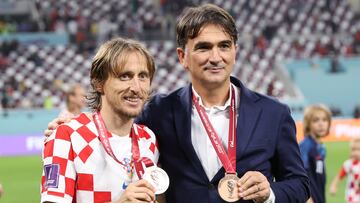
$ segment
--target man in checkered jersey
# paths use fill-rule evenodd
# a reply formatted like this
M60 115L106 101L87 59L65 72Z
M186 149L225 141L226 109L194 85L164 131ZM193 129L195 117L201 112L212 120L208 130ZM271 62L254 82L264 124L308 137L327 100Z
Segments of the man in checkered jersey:
M46 141L43 152L43 172L41 190L41 202L115 202L119 203L132 202L151 202L155 200L154 187L145 180L140 179L138 173L133 166L134 154L138 154L141 158L152 164L157 164L159 154L157 149L155 135L151 130L144 126L134 124L133 120L141 111L150 91L150 86L155 70L154 62L152 57L145 48L135 41L118 38L109 41L102 45L93 60L90 75L92 90L89 95L88 100L90 108L94 111L93 117L83 114L58 127ZM136 143L138 152L134 151Z

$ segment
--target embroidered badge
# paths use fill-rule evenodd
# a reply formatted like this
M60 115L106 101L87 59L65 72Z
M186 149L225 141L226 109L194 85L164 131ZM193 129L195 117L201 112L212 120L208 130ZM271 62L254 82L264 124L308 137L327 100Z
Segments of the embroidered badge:
M56 188L58 187L59 177L59 168L60 170L59 164L48 164L50 165L45 165L44 168L45 178L45 182L44 187L47 188Z

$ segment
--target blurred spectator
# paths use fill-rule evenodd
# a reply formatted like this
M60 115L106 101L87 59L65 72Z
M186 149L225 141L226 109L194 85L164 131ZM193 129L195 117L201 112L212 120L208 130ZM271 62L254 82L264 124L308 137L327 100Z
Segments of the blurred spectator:
M354 118L360 118L360 105L357 105L354 110L353 115Z
M2 184L0 182L0 199L2 197L4 192Z
M360 52L360 30L358 31L357 31L354 37L354 50L358 55Z
M342 116L342 112L340 108L339 107L331 106L330 109L331 112L334 117L338 116Z
M108 18L107 17L103 17L98 24L98 37L97 41L99 45L100 44L107 40L110 32L111 32L111 29L112 25Z
M9 101L10 99L7 91L5 87L2 91L1 89L1 104L3 112L3 116L6 117L8 116L8 110L10 101L9 103Z
M264 27L263 34L264 36L267 41L271 41L273 37L274 37L278 27L276 23L272 21L268 21L266 24L265 29Z
M50 95L46 96L44 100L43 107L47 110L52 110L53 108L53 104L52 97L53 96Z
M31 101L28 97L23 97L25 98L22 98L19 104L19 107L25 109L29 109L33 107L33 105Z
M265 35L260 35L259 37L255 38L255 46L258 51L259 51L259 55L262 56L263 56L266 49L268 45L268 43L265 37L263 36Z
M326 46L324 46L324 45L319 39L316 43L314 51L315 54L319 54L321 56L326 56L328 53L329 52Z
M341 64L340 64L339 60L339 56L337 55L332 55L331 60L330 67L330 71L328 72L333 73L335 73L344 72L345 70Z
M75 116L81 113L81 111L85 106L85 93L86 93L84 88L79 84L77 84L70 87L70 88L66 93L66 108L62 110L58 117L62 117L66 118Z
M1 70L5 69L9 64L9 62L7 58L8 57L3 56L0 52L0 73L1 71Z
M8 57L11 51L15 51L18 47L19 44L17 40L13 40L9 41L5 40L6 41L2 41L2 43L0 45L0 53L4 54L3 55L3 56Z
M19 88L19 84L13 75L12 77L10 77L6 83L5 84L5 85L7 88L8 93L12 94L13 90L18 90Z
M28 60L34 62L35 66L38 67L42 66L43 64L43 60L39 57L37 52L35 51L31 53L30 54L28 58Z

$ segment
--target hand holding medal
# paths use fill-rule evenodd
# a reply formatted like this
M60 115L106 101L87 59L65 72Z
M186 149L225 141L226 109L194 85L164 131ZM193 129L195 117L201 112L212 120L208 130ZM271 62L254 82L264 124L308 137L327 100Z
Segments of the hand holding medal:
M241 198L245 200L254 200L257 202L263 202L269 198L270 194L270 185L266 177L261 173L257 171L247 171L239 180L237 184L238 188L239 188L238 195Z

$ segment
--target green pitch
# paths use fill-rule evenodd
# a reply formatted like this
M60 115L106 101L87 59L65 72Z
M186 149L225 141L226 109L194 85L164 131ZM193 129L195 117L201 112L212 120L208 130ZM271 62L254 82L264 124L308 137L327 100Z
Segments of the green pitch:
M41 158L40 154L35 156L17 157L0 157L0 181L3 185L5 192L4 196L0 199L0 203L9 203L40 202L40 191L39 193L42 167ZM349 152L348 142L342 142L340 143L326 143L327 153L327 159L326 163L327 171L327 183L329 184L340 168L344 160L347 159ZM327 203L339 203L344 202L344 196L345 180L343 180L339 186L337 195L333 197L327 191ZM327 184L327 190L330 188Z
M326 197L327 203L340 203L345 202L345 192L346 178L343 179L338 186L338 190L336 195L335 196L331 196L328 191L329 191L330 184L332 180L337 174L341 167L343 162L347 159L349 158L349 143L347 142L340 142L334 143L328 142L330 143L326 143L327 155L326 160L327 180L326 193Z
M4 196L0 199L0 203L20 203L29 202L33 203L40 202L40 184L42 168L41 155L37 155L35 156L9 157L0 157L0 181L4 188Z

